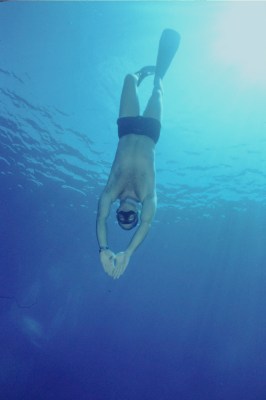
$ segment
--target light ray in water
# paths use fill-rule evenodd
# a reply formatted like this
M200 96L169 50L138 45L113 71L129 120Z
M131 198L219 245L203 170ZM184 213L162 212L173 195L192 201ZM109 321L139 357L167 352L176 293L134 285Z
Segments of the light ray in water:
M227 8L220 15L215 23L215 29L217 35L213 44L213 56L221 63L236 70L243 82L247 83L266 84L266 51L265 47L266 27L266 4L258 2L229 4Z

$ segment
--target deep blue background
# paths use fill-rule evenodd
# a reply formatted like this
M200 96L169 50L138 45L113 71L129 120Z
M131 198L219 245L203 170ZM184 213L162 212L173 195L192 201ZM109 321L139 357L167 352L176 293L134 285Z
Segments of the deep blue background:
M0 396L1 400L32 399L129 400L133 399L232 400L264 400L266 395L265 372L266 343L265 246L265 122L262 87L241 85L234 71L222 65L216 70L207 62L208 46L202 43L202 59L197 45L202 37L207 38L211 20L224 11L222 5L123 3L33 3L1 3L0 14L1 37L0 200ZM115 121L123 75L155 55L160 31L169 25L181 31L183 46L165 84L165 124L158 147L158 188L159 208L149 236L134 255L128 268L122 278L114 282L104 273L99 262L95 228L97 201L107 177L116 146ZM110 218L110 244L115 251L122 251L129 238L115 226ZM208 81L201 78L212 71Z

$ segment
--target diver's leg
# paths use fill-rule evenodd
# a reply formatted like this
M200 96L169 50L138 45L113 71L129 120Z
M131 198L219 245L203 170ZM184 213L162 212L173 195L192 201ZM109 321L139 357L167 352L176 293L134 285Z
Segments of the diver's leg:
M162 81L160 77L159 76L155 76L154 81L154 86L152 94L149 100L145 110L143 114L144 117L148 117L157 119L157 120L161 121L162 113L162 98L163 94Z
M128 74L125 78L121 95L120 103L119 118L123 117L138 116L140 112L140 108L138 96L137 91L138 76L134 74Z

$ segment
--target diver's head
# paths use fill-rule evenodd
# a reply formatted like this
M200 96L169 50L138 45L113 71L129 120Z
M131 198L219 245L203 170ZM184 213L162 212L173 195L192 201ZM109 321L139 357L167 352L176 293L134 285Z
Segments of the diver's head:
M139 213L140 215L139 203L135 200L130 198L126 198L126 199L120 201L120 205L116 212L117 218L118 223L121 228L125 230L130 230L137 226L137 225L139 221Z

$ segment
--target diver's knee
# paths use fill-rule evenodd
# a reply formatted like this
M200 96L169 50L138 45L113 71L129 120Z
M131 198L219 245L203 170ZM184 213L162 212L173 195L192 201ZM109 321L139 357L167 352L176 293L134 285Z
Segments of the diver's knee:
M125 76L124 81L124 83L128 85L136 85L138 79L136 75L129 73Z

